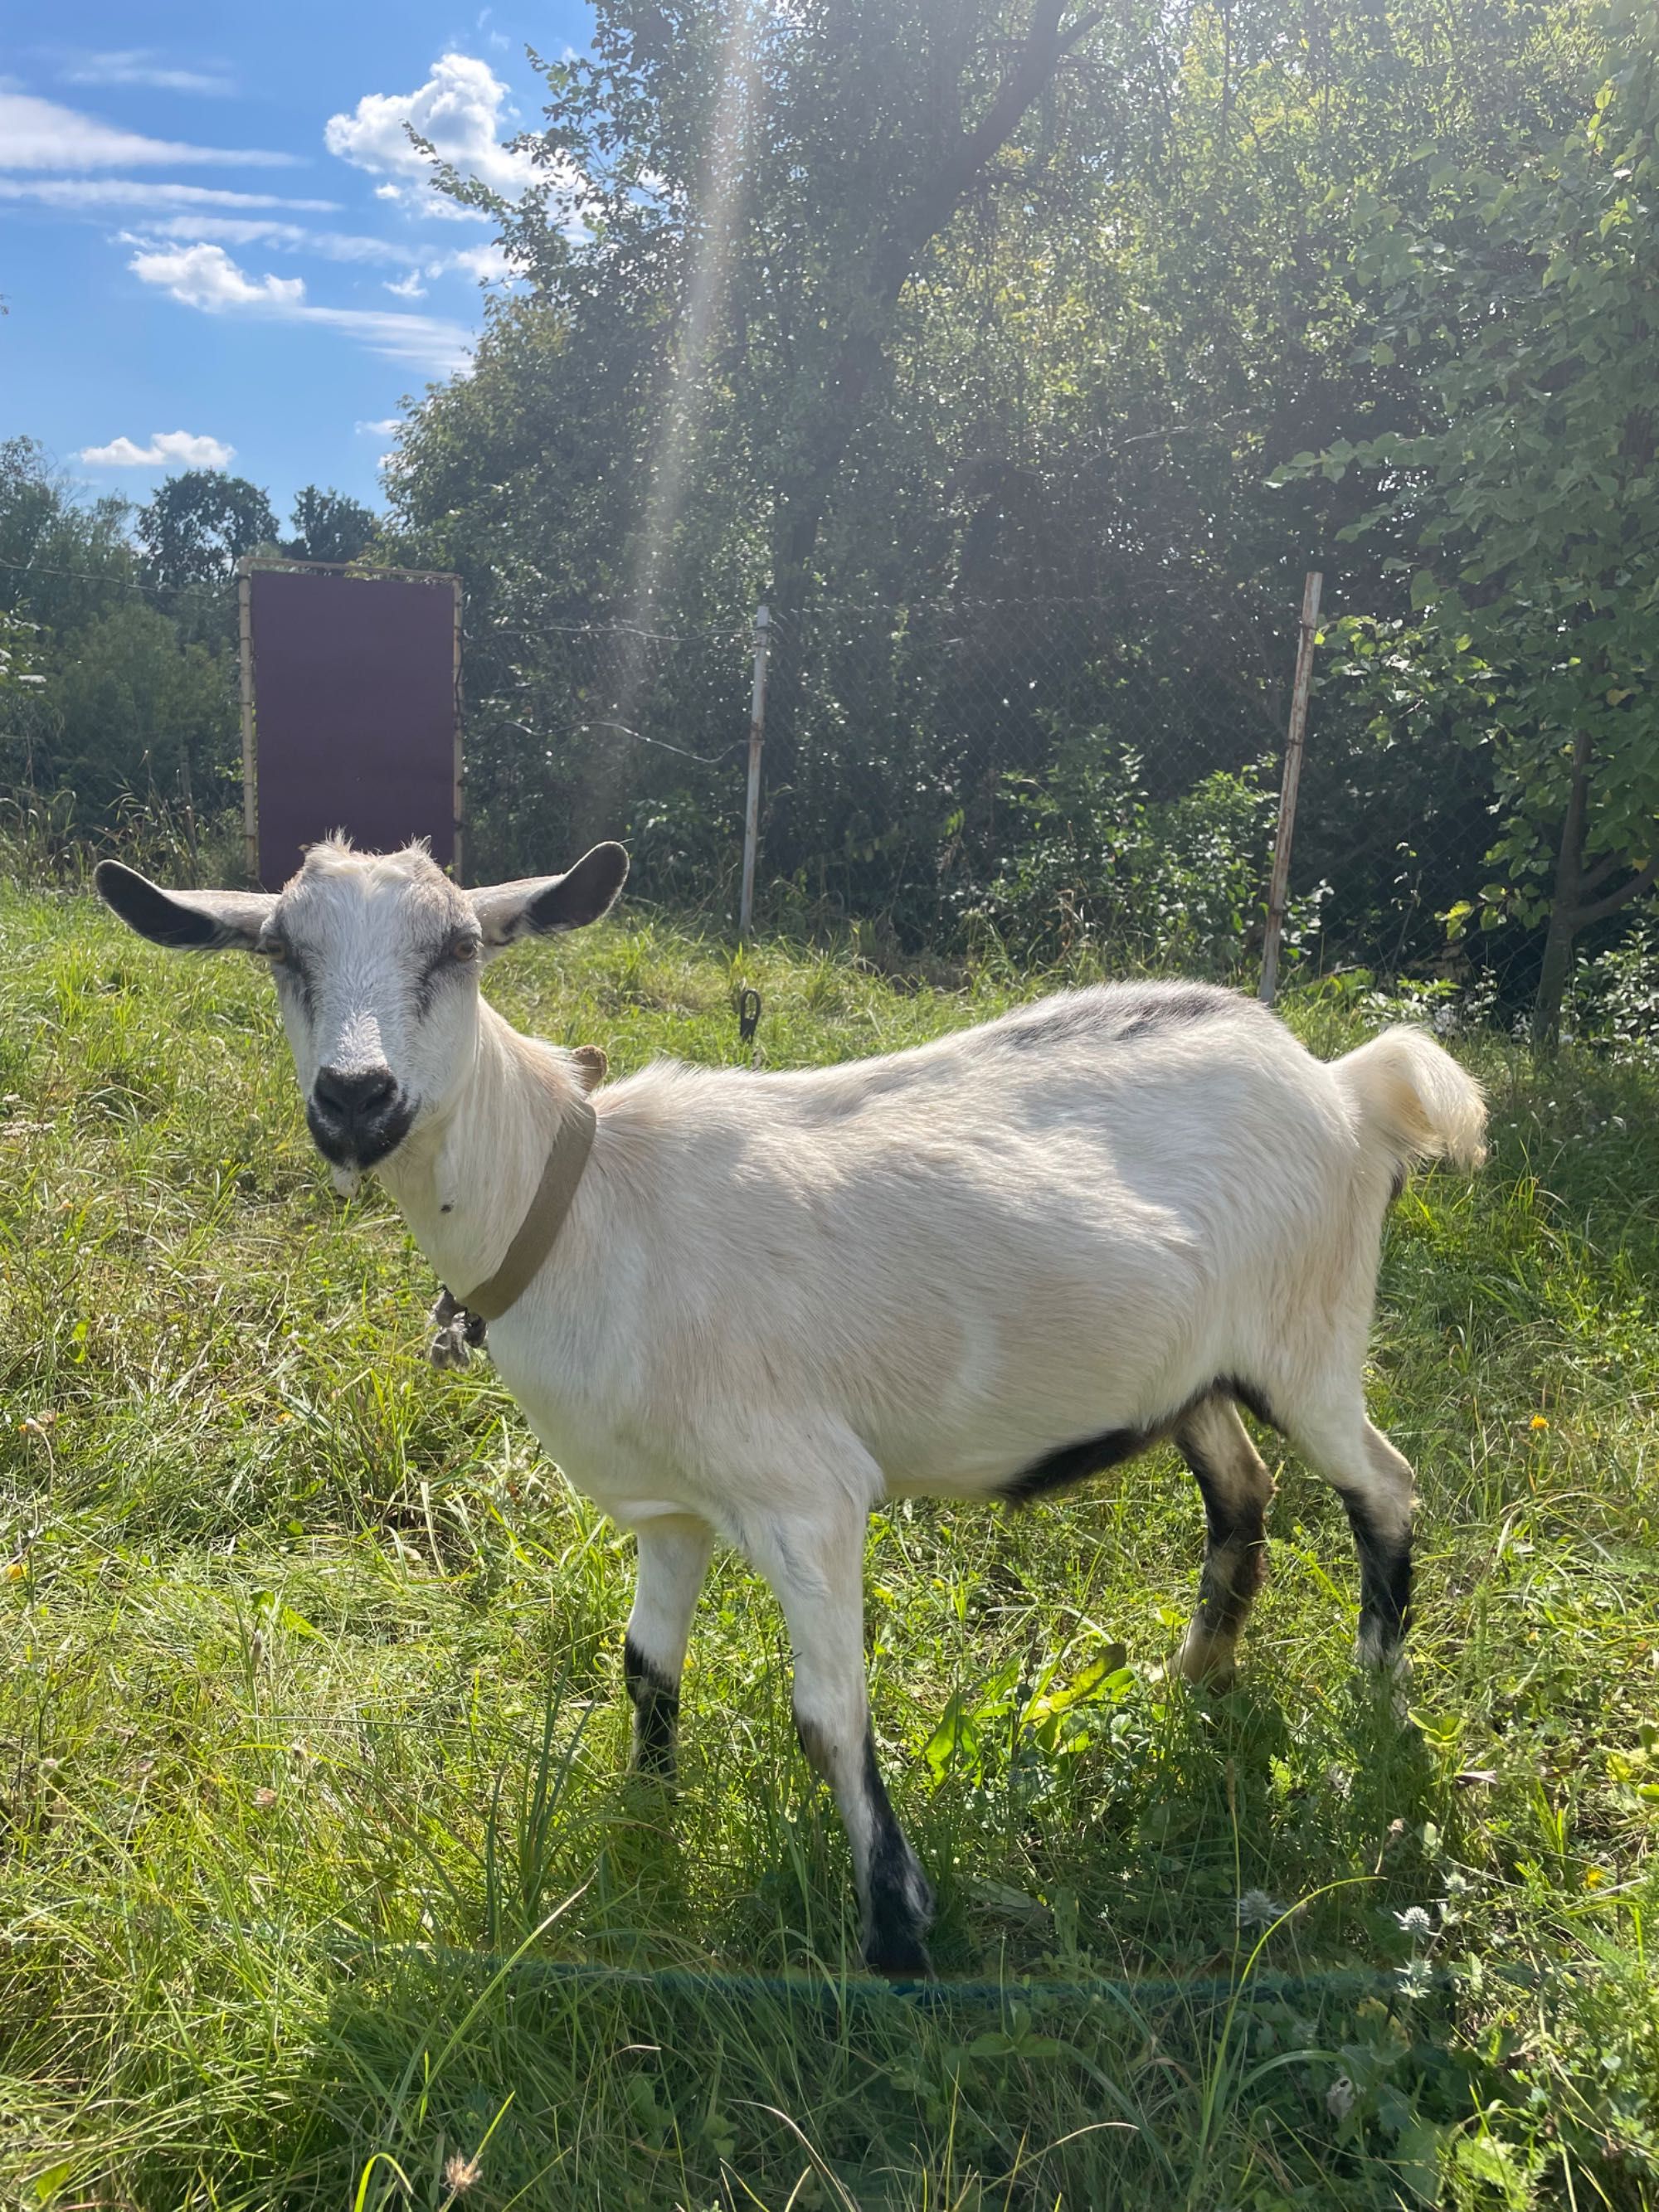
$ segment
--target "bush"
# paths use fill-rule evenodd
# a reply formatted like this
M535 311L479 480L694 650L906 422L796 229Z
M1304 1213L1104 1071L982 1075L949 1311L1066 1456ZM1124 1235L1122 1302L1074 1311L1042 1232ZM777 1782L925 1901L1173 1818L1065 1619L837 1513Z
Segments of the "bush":
M1177 798L1150 799L1140 754L1091 730L1064 741L1042 784L1013 776L1005 781L1009 803L1024 823L1018 847L971 919L1024 962L1048 963L1086 946L1109 950L1116 960L1229 978L1237 974L1259 930L1276 805L1261 763L1213 773Z

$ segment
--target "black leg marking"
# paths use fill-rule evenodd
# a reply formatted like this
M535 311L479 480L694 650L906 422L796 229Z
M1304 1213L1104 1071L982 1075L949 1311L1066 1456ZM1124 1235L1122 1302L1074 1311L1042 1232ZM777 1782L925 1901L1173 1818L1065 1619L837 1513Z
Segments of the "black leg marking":
M895 1816L878 1766L872 1734L866 1730L863 1786L873 1826L865 1901L864 1958L872 1970L898 1978L931 1978L932 1970L924 1939L933 1913L934 1895Z
M1203 1496L1206 1518L1206 1546L1200 1589L1198 1616L1206 1634L1231 1644L1237 1639L1267 1576L1265 1514L1261 1500L1242 1498L1224 1483L1198 1449L1183 1442L1181 1448Z
M830 1747L814 1723L802 1718L797 1710L793 1715L798 1736L803 1753L814 1772L827 1781L833 1781Z
M660 1779L673 1778L680 1698L678 1686L641 1651L630 1637L624 1645L624 1680L635 1715L633 1763L637 1771Z
M1218 1377L1214 1389L1232 1397L1264 1425L1282 1432L1282 1425L1277 1419L1265 1395L1259 1388L1236 1376Z
M1360 1656L1366 1663L1381 1666L1391 1663L1399 1654L1410 1625L1412 1580L1412 1540L1409 1528L1393 1534L1382 1526L1364 1498L1348 1494L1344 1499L1359 1561L1361 1577L1361 1604L1358 1642Z
M1176 1432L1176 1443L1199 1486L1206 1509L1206 1541L1197 1606L1178 1656L1179 1670L1189 1681L1223 1685L1232 1678L1237 1644L1267 1571L1265 1512L1273 1495L1273 1484L1240 1419L1231 1388L1219 1383L1206 1400L1188 1410Z
M1024 1505L1050 1492L1073 1486L1125 1462L1161 1442L1206 1400L1218 1394L1236 1400L1267 1426L1280 1427L1264 1394L1255 1386L1237 1376L1224 1376L1199 1390L1181 1406L1143 1427L1120 1427L1046 1453L1010 1479L995 1494L1006 1504ZM1220 992L1217 996L1231 1004L1235 994Z
M933 1893L895 1815L877 1763L872 1733L866 1724L860 1788L863 1803L855 1810L842 1804L849 1830L856 1820L867 1832L868 1846L862 1869L861 1899L864 1909L863 1956L871 1970L897 1978L931 1978L932 1970L924 1939L933 1912ZM804 1752L815 1773L835 1784L834 1762L830 1747L816 1725L796 1713L794 1724Z

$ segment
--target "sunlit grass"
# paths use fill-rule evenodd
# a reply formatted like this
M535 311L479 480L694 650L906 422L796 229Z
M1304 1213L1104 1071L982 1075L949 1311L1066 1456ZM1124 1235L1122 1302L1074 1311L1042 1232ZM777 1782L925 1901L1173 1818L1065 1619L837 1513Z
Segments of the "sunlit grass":
M1425 1504L1411 1731L1350 1675L1356 1584L1340 1510L1293 1462L1280 1467L1273 1565L1237 1691L1212 1699L1168 1691L1156 1672L1193 1597L1201 1516L1173 1459L1040 1512L901 1507L872 1525L867 1614L878 1731L902 1812L941 1893L936 1962L973 2002L897 2000L857 1981L846 1846L795 1750L776 1608L739 1564L720 1560L698 1619L686 1683L685 1780L672 1801L625 1784L619 1663L631 1548L544 1467L486 1363L439 1378L421 1359L428 1271L376 1192L341 1207L310 1153L266 981L244 963L153 954L83 901L0 893L0 2200L30 2205L474 2205L1354 2206L1650 2203L1658 2168L1659 2007L1644 1950L1659 1818L1659 1569L1655 1566L1659 1130L1646 1078L1569 1064L1541 1081L1499 1045L1468 1047L1493 1091L1495 1159L1478 1182L1427 1177L1395 1209L1375 1346L1374 1408L1418 1466ZM514 1018L561 1041L602 1042L619 1073L660 1052L737 1063L736 985L761 989L764 1055L795 1066L896 1048L995 1009L1010 981L901 989L851 962L764 945L745 958L648 920L514 955L489 987ZM1353 1042L1369 1016L1333 992L1291 1009L1322 1052Z

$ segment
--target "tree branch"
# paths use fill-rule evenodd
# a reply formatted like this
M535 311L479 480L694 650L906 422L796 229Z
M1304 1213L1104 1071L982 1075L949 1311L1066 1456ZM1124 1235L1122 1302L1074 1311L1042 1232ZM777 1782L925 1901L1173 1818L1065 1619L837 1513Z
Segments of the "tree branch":
M1059 60L1104 18L1104 9L1087 12L1062 33L1059 26L1071 0L1037 0L1026 39L1006 78L978 123L961 137L952 155L947 157L947 174L960 163L963 172L959 191L965 190L978 170L1002 144L1049 80Z
M1588 906L1580 908L1574 917L1575 933L1614 914L1632 900L1650 890L1659 878L1659 854L1656 854L1638 874L1631 878L1609 896Z
M1037 0L1025 40L1000 87L975 125L957 135L925 197L921 195L894 227L904 240L906 275L909 258L949 220L980 173L1010 137L1027 110L1053 77L1060 60L1104 19L1105 9L1090 9L1061 30L1061 20L1073 0Z
M1607 878L1620 863L1617 854L1607 854L1595 862L1580 875L1580 889L1586 891L1594 890Z

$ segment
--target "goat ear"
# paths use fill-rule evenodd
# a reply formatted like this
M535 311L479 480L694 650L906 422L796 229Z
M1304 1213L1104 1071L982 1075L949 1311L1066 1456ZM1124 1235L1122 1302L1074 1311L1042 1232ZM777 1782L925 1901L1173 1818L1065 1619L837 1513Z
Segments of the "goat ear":
M529 878L470 891L467 895L487 945L499 947L531 935L558 932L586 926L606 914L620 892L629 871L628 855L619 844L606 842L589 850L567 873L549 878Z
M104 860L96 868L94 880L100 896L128 926L149 940L172 948L198 950L252 949L276 902L275 894L216 890L167 892L120 863Z

